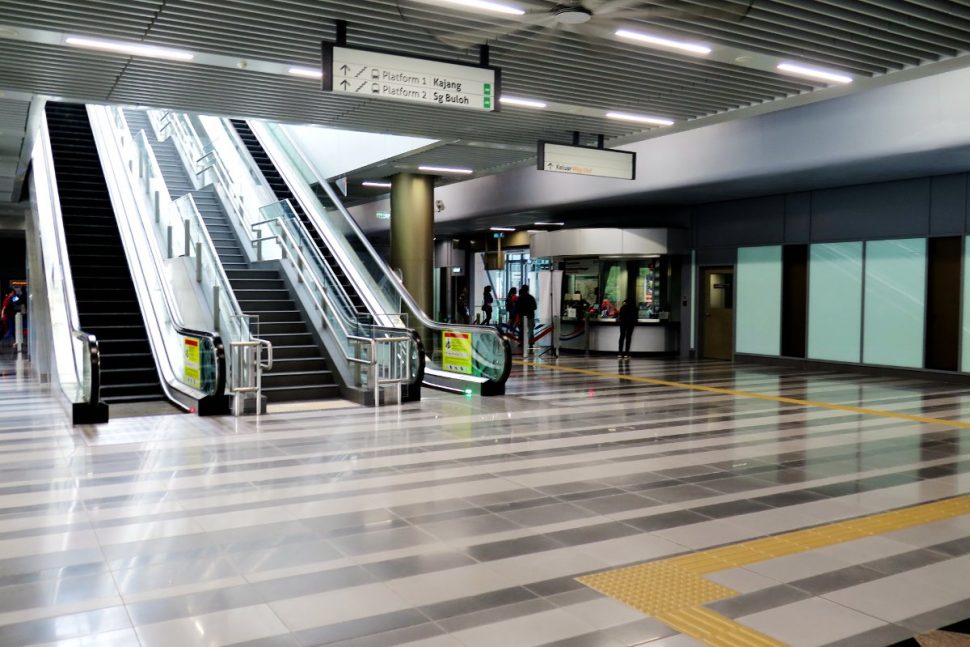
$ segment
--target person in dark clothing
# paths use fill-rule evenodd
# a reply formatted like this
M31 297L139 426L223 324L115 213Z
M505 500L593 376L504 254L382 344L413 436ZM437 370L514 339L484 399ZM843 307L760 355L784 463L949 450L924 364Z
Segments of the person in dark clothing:
M535 313L537 309L537 303L530 293L529 285L524 285L520 288L516 306L517 317L521 320L522 330L522 337L523 355L529 355L531 352L531 342L534 335L535 321Z
M618 358L630 358L630 348L633 334L638 318L638 309L626 298L619 312L619 326L620 326Z
M481 325L490 325L493 309L494 298L492 294L492 288L490 285L486 285L483 290L482 303L482 310L484 315L484 319Z

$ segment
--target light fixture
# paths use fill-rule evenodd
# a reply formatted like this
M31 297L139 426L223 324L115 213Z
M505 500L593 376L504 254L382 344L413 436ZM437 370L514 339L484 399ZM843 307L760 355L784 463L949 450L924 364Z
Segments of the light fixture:
M126 42L76 36L68 36L65 40L66 44L79 47L119 53L128 55L184 61L190 61L195 57L191 52L141 43Z
M825 81L838 84L847 84L853 81L852 77L848 75L826 70L792 63L782 63L777 66L778 70L788 74L798 76Z
M521 98L506 96L500 96L500 103L516 106L532 108L543 109L547 107L546 103L541 101L530 99Z
M618 37L644 44L657 47L673 49L684 51L695 54L706 55L711 53L712 49L709 47L701 44L675 40L650 34L623 29L618 29L613 33Z
M670 119L622 112L611 111L606 113L606 117L611 119L625 121L651 124L652 125L669 126L674 124L674 121Z
M458 174L465 175L474 173L474 170L465 168L459 168L435 166L422 165L418 167L418 170L426 172L435 173Z
M322 71L320 69L307 67L293 66L288 69L288 74L301 77L318 79L322 79L323 75Z
M468 9L519 16L526 14L524 10L514 6L489 0L439 0L436 4L456 5Z
M392 184L389 182L369 181L365 181L360 184L365 187L376 188L391 188Z
M534 225L537 226L564 226L565 222L535 222Z
M490 231L503 232L513 232L517 230L513 227L491 226L493 227L489 227Z
M556 11L555 18L556 22L567 25L575 25L584 24L591 20L592 16L592 12L585 8L580 6L574 6L572 7L563 7Z

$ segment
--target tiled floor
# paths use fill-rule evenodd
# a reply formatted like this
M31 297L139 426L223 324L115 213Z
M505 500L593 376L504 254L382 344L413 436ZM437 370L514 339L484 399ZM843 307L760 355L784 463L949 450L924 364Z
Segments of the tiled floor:
M70 428L54 402L11 361L0 368L0 644L188 646L194 645L410 647L683 647L704 643L578 582L576 577L935 501L970 492L970 429L947 422L965 418L970 389L945 384L722 364L563 358L560 365L594 372L576 373L542 367L516 367L506 398L466 398L428 392L424 402L378 410L359 408L280 413L257 418L201 419L189 416L121 419L99 427ZM737 593L703 609L783 645L888 645L970 616L970 514L852 539L711 573L707 579ZM635 381L640 376L892 412L891 417Z

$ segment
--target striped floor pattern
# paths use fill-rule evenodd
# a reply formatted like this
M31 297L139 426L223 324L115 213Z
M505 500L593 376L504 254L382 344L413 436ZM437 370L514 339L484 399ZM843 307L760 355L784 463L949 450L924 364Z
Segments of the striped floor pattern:
M953 422L970 419L970 389L951 384L708 362L571 358L552 366L516 366L505 398L467 398L429 392L423 402L379 409L349 408L218 419L177 415L120 419L105 425L71 428L59 406L19 362L0 364L0 645L200 646L204 645L378 647L686 647L704 643L577 580L630 566L787 533L944 500L970 492L970 432ZM706 581L734 592L702 609L780 645L888 645L970 618L970 514L894 529L712 572ZM637 381L638 376L778 396L767 400ZM889 416L794 404L791 399L875 409Z

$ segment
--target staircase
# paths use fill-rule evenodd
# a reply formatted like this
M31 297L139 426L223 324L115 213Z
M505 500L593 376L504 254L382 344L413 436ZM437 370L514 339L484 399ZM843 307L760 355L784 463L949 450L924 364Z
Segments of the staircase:
M173 199L191 193L225 271L236 299L245 314L258 316L258 322L252 325L252 334L273 344L273 369L262 374L262 390L268 402L302 401L339 397L339 388L294 298L290 293L278 269L251 268L243 247L212 185L195 191L172 138L159 142L155 136L145 111L125 110L125 116L133 136L143 129L152 147L166 184Z
M248 125L245 120L231 119L230 121L276 196L280 200L289 199L296 214L308 231L317 248L348 296L359 318L365 321L371 321L371 315L363 300L310 220Z
M51 102L45 107L65 234L81 329L98 337L101 358L101 399L107 403L160 401L165 399L132 280L90 124L84 105Z

